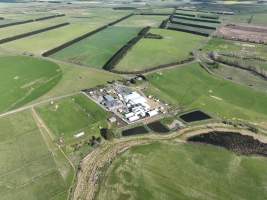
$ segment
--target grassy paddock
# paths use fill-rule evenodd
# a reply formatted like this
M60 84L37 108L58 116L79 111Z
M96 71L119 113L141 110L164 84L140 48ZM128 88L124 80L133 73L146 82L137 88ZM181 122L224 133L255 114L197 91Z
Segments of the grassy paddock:
M134 37L135 37L140 30L140 28L124 27L110 27L106 29L99 32L76 43L56 53L52 57L57 59L84 65L95 68L102 68L105 63L125 44Z
M20 112L0 119L0 130L1 128L0 136L1 140L0 145L0 170L1 182L0 191L1 199L6 200L15 200L19 199L36 200L44 200L51 199L59 195L66 199L68 192L68 188L70 185L71 176L73 172L70 166L66 160L55 147L54 149L48 149L48 147L43 140L43 138L32 117L30 111Z
M200 46L200 44L204 37L181 32L159 29L151 29L150 33L157 34L163 36L163 39L151 39L145 38L140 40L126 55L117 65L115 69L123 71L136 71L148 69L157 66L164 64L181 61L186 59L190 57L190 52L191 52Z
M249 43L236 41L226 40L218 38L212 38L203 49L203 51L207 52L214 51L229 53L235 53L238 55L244 55L261 57L267 59L267 53L266 55L267 50L267 46L265 45Z
M130 18L119 23L115 26L133 27L140 27L142 28L148 26L153 27L157 27L161 24L163 20L167 19L168 16L158 16L140 15L136 15L131 17Z
M259 200L267 198L267 193L265 188L267 177L266 158L260 157L252 157L238 156L224 149L208 145L192 144L177 144L164 142L166 143L155 143L132 148L117 158L109 167L99 191L96 199L144 199L148 200L157 199L182 200L187 199L196 200L219 199L217 200L230 199L252 199Z
M256 121L261 122L267 119L267 97L266 93L255 91L248 87L235 84L229 81L214 77L209 74L197 64L191 64L191 65L155 73L149 76L150 86L145 93L151 94L176 106L186 109L200 108L204 111L218 115L218 116L233 119L243 119L251 121Z
M36 54L41 54L47 51L65 43L86 33L94 30L112 21L114 21L128 14L124 12L115 12L110 9L90 9L80 13L71 13L67 16L57 20L65 19L66 22L70 22L71 24L67 26L45 32L25 38L15 41L7 43L2 45L2 47L13 51L26 52L30 52ZM102 14L105 13L105 15Z
M56 139L63 138L65 142L69 144L76 142L81 138L77 139L73 136L81 132L85 132L85 135L81 139L86 139L92 136L99 136L99 127L107 127L107 113L95 103L90 100L83 94L80 94L75 96L58 101L54 102L54 104L48 104L40 106L36 109L45 123L55 136Z
M47 92L57 84L61 78L62 74L60 67L56 64L52 62L34 58L30 57L20 56L2 56L0 59L0 94L0 112L1 112L16 108L34 100L42 95Z

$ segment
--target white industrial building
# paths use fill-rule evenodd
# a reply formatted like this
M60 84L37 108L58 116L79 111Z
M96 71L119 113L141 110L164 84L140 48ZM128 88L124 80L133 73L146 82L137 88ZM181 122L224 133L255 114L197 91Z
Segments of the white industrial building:
M139 94L138 92L133 92L129 94L123 96L124 101L125 101L127 106L129 110L129 112L124 114L124 116L129 122L133 122L145 117L148 116L152 117L158 114L158 110L151 110L150 107L147 102L147 99Z

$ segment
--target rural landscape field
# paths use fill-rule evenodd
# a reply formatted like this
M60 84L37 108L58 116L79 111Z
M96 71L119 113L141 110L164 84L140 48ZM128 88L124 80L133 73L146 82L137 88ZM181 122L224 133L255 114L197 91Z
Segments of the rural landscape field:
M0 200L159 200L267 200L267 6L267 0L248 1L178 0L95 0L55 0L40 1L24 0L5 0L0 3Z

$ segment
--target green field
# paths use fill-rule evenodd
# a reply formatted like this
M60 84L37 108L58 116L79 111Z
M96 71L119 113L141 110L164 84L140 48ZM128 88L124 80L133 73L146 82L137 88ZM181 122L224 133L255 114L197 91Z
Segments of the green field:
M71 143L76 141L74 135L84 131L85 135L81 139L88 138L91 136L99 136L99 128L102 127L102 128L107 126L107 113L95 103L90 100L83 94L80 94L75 96L57 101L52 104L48 104L40 106L36 109L45 123L54 135L56 140L62 137L66 143Z
M57 59L84 65L95 68L99 68L101 69L106 62L124 45L130 40L135 37L140 30L140 28L124 27L110 27L105 29L70 46L56 53L52 57Z
M0 112L1 112L16 108L25 104L39 97L47 92L57 84L61 78L62 74L60 67L56 64L52 62L30 57L20 56L2 56L0 59L0 98Z
M266 55L267 50L267 46L265 45L249 43L236 41L226 40L218 38L212 38L203 49L204 52L216 51L220 52L229 53L234 53L240 56L253 56L260 57L266 59L267 59L267 53Z
M221 24L208 22L194 21L194 18L191 19L193 20L189 19L191 20L185 19L173 18L173 21L176 22L184 23L188 25L189 26L191 26L192 24L193 28L195 24L196 25L205 26L213 28L216 28Z
M151 84L147 91L147 94L152 94L167 102L168 102L183 109L200 108L206 112L215 114L221 117L224 117L232 119L243 119L255 122L255 121L260 122L267 120L267 93L255 91L248 87L239 85L223 79L215 77L209 74L197 64L191 64L191 65L180 67L173 69L152 74L148 78Z
M73 66L73 64L65 64L59 63L60 66L62 70L63 75L58 84L45 94L40 97L33 102L37 102L42 100L46 100L46 99L78 92L83 89L85 89L92 88L96 86L106 84L108 80L109 81L118 80L122 78L121 76L105 71L101 70L98 70L94 68Z
M147 15L149 16L143 15L135 15L117 24L116 26L120 26L139 27L144 27L148 26L153 27L158 27L162 22L164 20L168 18L168 16L153 16Z
M23 24L1 28L0 35L0 39L2 39L25 33L31 32L37 30L52 26L66 22L67 21L63 18L59 17L60 18L50 19L51 20L38 21L30 23Z
M12 51L19 52L29 52L37 54L41 54L49 50L67 42L82 35L86 33L94 30L110 22L120 18L126 15L126 13L122 12L115 13L107 9L101 9L97 10L91 9L93 10L86 10L86 12L78 13L75 14L71 13L67 16L60 19L65 19L66 22L70 22L71 24L67 26L45 32L25 38L11 42L1 45L1 47ZM101 13L102 10L105 14Z
M5 117L0 119L0 136L1 140L0 145L0 174L1 178L0 185L0 192L1 200L16 200L20 199L35 200L61 200L66 199L73 175L73 171L69 164L58 149L50 141L44 141L40 131L34 121L30 111L25 111ZM50 143L49 148L46 144Z
M163 39L153 39L145 38L140 40L133 48L129 50L125 57L119 62L115 69L123 71L136 71L143 70L155 67L164 64L181 61L186 59L190 57L190 52L197 49L200 45L204 37L199 36L186 33L168 30L158 29L151 29L150 33L157 34L163 36Z
M105 175L96 199L130 199L134 200L141 199L152 200L157 199L180 200L201 200L214 199L218 200L233 199L260 200L267 198L266 183L267 185L267 159L263 157L252 157L239 156L224 149L206 145L194 144L166 143L154 143L133 148L124 153L112 163Z

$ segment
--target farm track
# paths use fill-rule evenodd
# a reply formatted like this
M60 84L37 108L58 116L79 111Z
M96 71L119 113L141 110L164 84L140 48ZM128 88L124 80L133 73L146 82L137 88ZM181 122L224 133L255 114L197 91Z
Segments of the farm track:
M77 175L77 181L73 197L74 200L93 200L98 190L99 186L101 182L101 176L104 176L105 170L112 162L117 156L131 148L139 145L143 145L148 144L154 142L161 141L174 140L178 142L185 142L188 137L205 133L213 131L224 132L237 132L245 135L249 135L262 141L267 141L266 137L257 135L245 129L237 128L233 128L232 126L219 123L212 123L214 124L209 124L186 128L178 132L173 133L168 135L148 135L136 137L117 139L111 142L107 142L98 148L97 148L85 157L80 164L80 169Z
M17 109L16 109L3 113L0 114L0 118L3 117L13 114L23 111L30 109L34 107L42 104L49 103L51 101L59 100L64 98L72 96L76 94L78 94L81 92L74 92L76 93L72 93L65 95L60 96L47 99L36 103L24 106Z
M69 163L73 171L75 172L76 169L73 163L69 158L58 144L54 142L54 138L53 135L42 119L38 114L34 108L33 106L31 109L33 118L34 118L36 124L39 129L44 140L48 148L52 152L53 156L53 158L55 158L54 151L52 146L55 146ZM70 191L74 182L75 178L75 176L73 176L71 185L68 192L68 196L67 200L70 199L71 191ZM56 164L56 160L54 160L55 162Z

